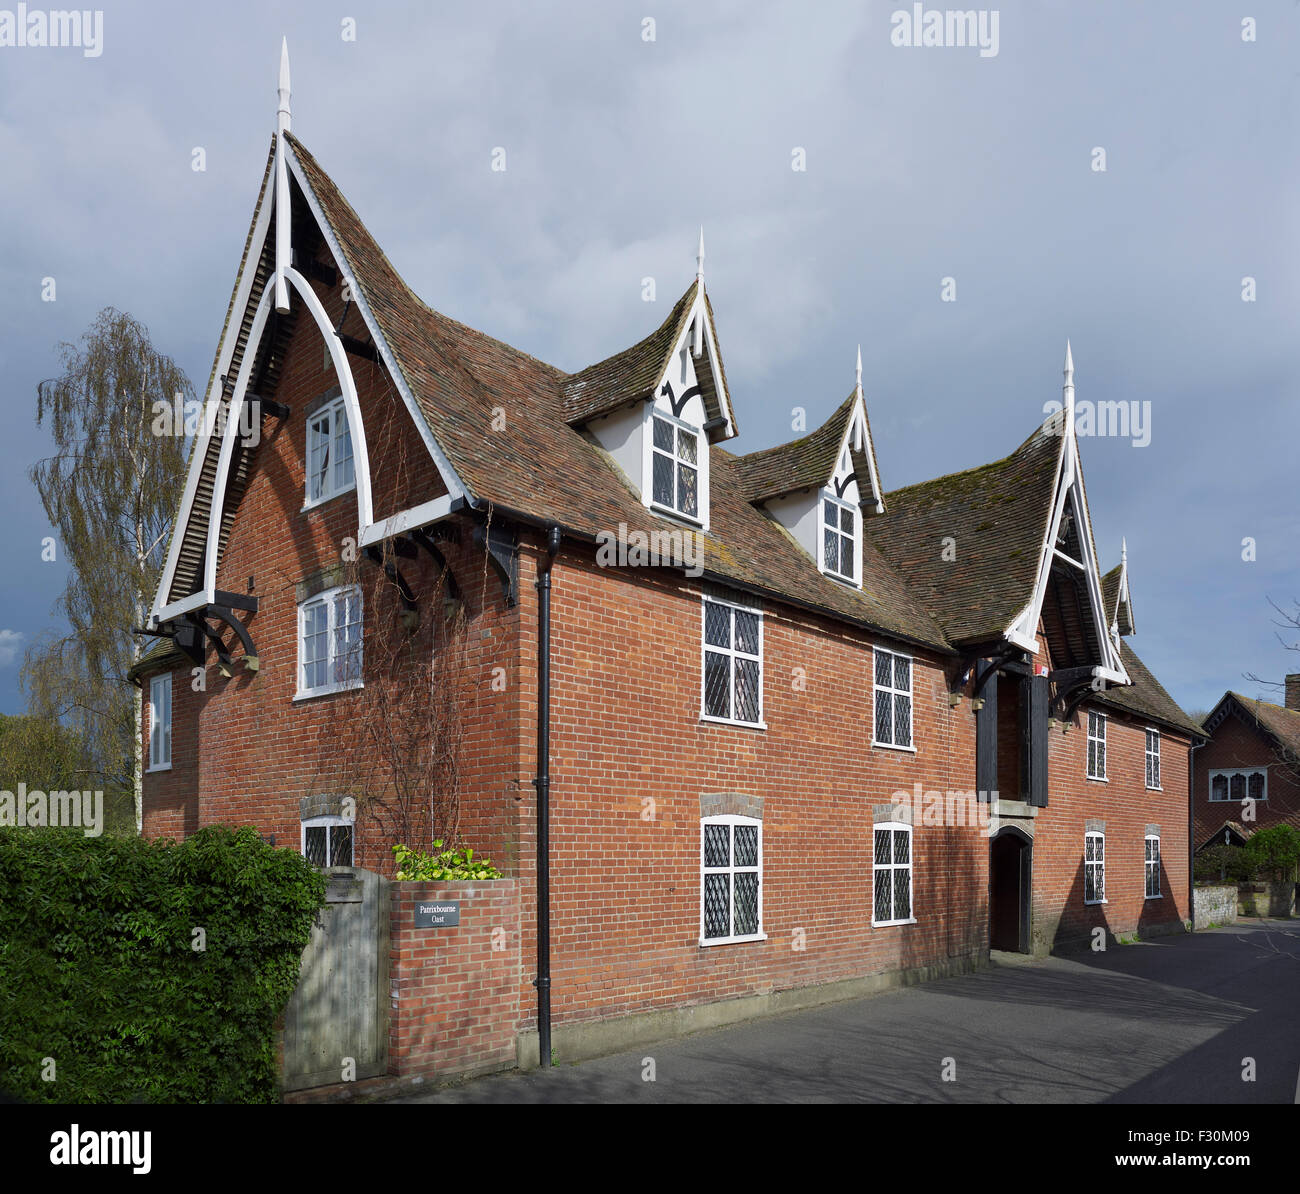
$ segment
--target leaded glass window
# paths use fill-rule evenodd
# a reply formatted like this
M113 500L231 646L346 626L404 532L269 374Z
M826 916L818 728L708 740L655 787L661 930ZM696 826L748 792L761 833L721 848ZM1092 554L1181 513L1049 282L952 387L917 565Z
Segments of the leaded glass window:
M1092 779L1106 779L1106 717L1090 710L1088 714L1087 759L1087 778Z
M1145 787L1152 789L1157 789L1161 788L1160 775L1160 735L1156 730L1146 729L1145 759Z
M353 865L354 826L352 822L338 816L319 816L302 822L302 853L310 864L321 867Z
M873 925L883 925L910 922L913 918L912 879L912 827L898 823L886 823L873 826Z
M1085 836L1084 875L1084 903L1100 903L1105 901L1104 864L1104 834L1100 832L1088 832Z
M913 701L912 658L876 647L874 654L874 740L877 744L909 748L913 746Z
M823 571L853 582L855 575L856 545L855 517L852 505L828 496L822 496L823 553L822 558Z
M1160 869L1160 840L1158 836L1147 835L1144 842L1145 897L1149 899L1161 897Z
M701 899L701 939L708 944L761 936L761 823L751 818L728 815L702 820L701 855L702 876Z
M762 615L758 611L707 597L704 601L703 647L703 714L708 717L750 724L762 724Z
M699 432L656 414L652 418L652 499L654 503L691 518L699 518Z

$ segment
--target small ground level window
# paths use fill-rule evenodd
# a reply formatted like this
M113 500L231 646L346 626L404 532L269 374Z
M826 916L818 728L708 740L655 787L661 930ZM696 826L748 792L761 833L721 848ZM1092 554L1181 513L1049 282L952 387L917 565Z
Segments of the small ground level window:
M912 827L899 823L886 823L874 825L873 897L873 926L910 923L913 919L912 880Z
M302 853L311 864L317 866L353 866L354 844L353 822L338 816L319 816L302 821Z
M1159 898L1161 894L1160 871L1160 840L1158 836L1148 835L1145 839L1145 895L1147 899Z
M1105 903L1104 858L1104 834L1100 832L1088 832L1085 836L1084 875L1084 899L1087 904Z
M761 937L761 821L734 814L703 819L701 823L701 942L711 944Z

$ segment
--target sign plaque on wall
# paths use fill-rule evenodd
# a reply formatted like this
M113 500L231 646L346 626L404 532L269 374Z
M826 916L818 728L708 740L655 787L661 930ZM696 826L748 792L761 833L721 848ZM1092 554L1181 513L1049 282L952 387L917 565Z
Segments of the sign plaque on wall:
M459 901L418 901L415 906L415 928L453 927L459 925L460 905Z

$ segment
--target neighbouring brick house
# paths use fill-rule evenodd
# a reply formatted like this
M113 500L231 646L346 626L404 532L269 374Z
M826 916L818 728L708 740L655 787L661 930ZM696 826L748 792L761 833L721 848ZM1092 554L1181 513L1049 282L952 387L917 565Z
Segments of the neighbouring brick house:
M1283 706L1228 691L1202 723L1209 740L1193 752L1194 847L1199 850L1217 843L1240 846L1256 830L1284 823L1300 828L1300 673L1285 676Z
M286 127L273 143L206 397L211 432L199 435L149 627L161 637L135 669L144 705L144 833L179 837L208 822L247 823L318 860L387 870L409 793L360 782L358 765L388 755L420 772L423 749L382 737L424 725L426 712L454 699L454 757L440 814L519 882L519 1033L534 1031L539 858L548 864L553 1019L558 1027L795 990L849 991L870 976L914 977L972 967L994 947L1038 952L1087 942L1096 926L1115 934L1178 930L1189 917L1188 751L1199 732L1133 653L1126 564L1102 577L1083 490L1068 356L1064 408L1000 462L889 493L883 489L860 382L818 430L794 442L737 457L724 446L739 429L702 270L647 339L575 374L561 371L430 309L408 289L324 170ZM549 849L538 850L538 792L549 793Z

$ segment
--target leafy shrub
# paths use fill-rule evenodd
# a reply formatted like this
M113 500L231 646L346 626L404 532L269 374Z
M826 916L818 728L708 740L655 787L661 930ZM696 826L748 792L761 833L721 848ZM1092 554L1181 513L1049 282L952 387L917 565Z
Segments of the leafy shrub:
M324 896L325 879L298 854L266 845L252 828L205 827L180 844L119 837L86 838L78 829L0 829L0 1091L36 1103L273 1102L279 1098L274 1026L297 982L300 959Z
M1194 859L1194 877L1197 882L1210 883L1235 883L1248 882L1253 876L1253 868L1240 847L1217 843L1198 852Z
M502 878L502 872L496 868L486 856L475 857L473 848L444 848L443 839L437 839L432 844L439 853L431 854L412 849L404 845L393 845L397 880L440 881L487 880Z
M1300 832L1287 823L1274 826L1256 831L1245 844L1242 853L1255 876L1282 881L1293 876L1300 857Z

